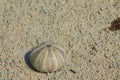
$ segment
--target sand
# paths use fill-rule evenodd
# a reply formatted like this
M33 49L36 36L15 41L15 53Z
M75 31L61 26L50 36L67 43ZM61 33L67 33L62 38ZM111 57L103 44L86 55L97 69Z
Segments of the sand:
M111 31L107 28L110 27L112 21L119 17L120 17L120 0L0 0L0 80L120 80L120 30L115 31ZM34 71L26 64L25 57L26 53L27 53L42 42L50 42L63 47L66 51L66 54L69 55L69 64L61 70L56 72L47 74Z

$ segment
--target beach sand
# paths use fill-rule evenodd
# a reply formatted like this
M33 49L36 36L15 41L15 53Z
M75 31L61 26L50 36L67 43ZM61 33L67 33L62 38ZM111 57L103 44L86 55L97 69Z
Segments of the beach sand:
M0 0L0 80L120 80L120 30L112 31L108 29L111 25L111 22L115 20L116 18L120 17L120 0ZM59 71L47 74L35 71L28 66L25 59L26 59L25 55L32 49L43 42L50 42L63 47L66 51L66 53L69 57L69 64Z

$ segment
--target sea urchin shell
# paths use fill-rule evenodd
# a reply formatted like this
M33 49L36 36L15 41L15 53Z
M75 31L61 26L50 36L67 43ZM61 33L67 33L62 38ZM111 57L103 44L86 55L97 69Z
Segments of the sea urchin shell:
M39 46L33 49L30 55L30 62L33 67L38 71L43 72L53 72L61 69L66 63L66 57L67 59L65 51L64 52L63 48L60 47L49 43L47 43L41 46Z

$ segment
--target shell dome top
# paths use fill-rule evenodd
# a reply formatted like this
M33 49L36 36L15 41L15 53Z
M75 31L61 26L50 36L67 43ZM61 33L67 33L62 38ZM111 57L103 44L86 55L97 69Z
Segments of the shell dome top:
M66 54L63 48L60 47L56 45L54 45L50 43L46 43L43 45L41 45L33 49L30 55L30 60L31 64L37 71L44 72L52 72L62 69L63 66L65 66L67 58Z

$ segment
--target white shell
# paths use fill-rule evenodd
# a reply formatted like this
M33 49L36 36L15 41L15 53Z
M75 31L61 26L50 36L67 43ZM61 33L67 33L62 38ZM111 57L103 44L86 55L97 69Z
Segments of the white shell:
M47 43L41 46L39 46L32 50L34 51L31 52L30 59L31 64L37 71L44 72L53 72L61 69L66 63L67 57L65 51L63 50L64 49L55 45L49 44L51 43Z

